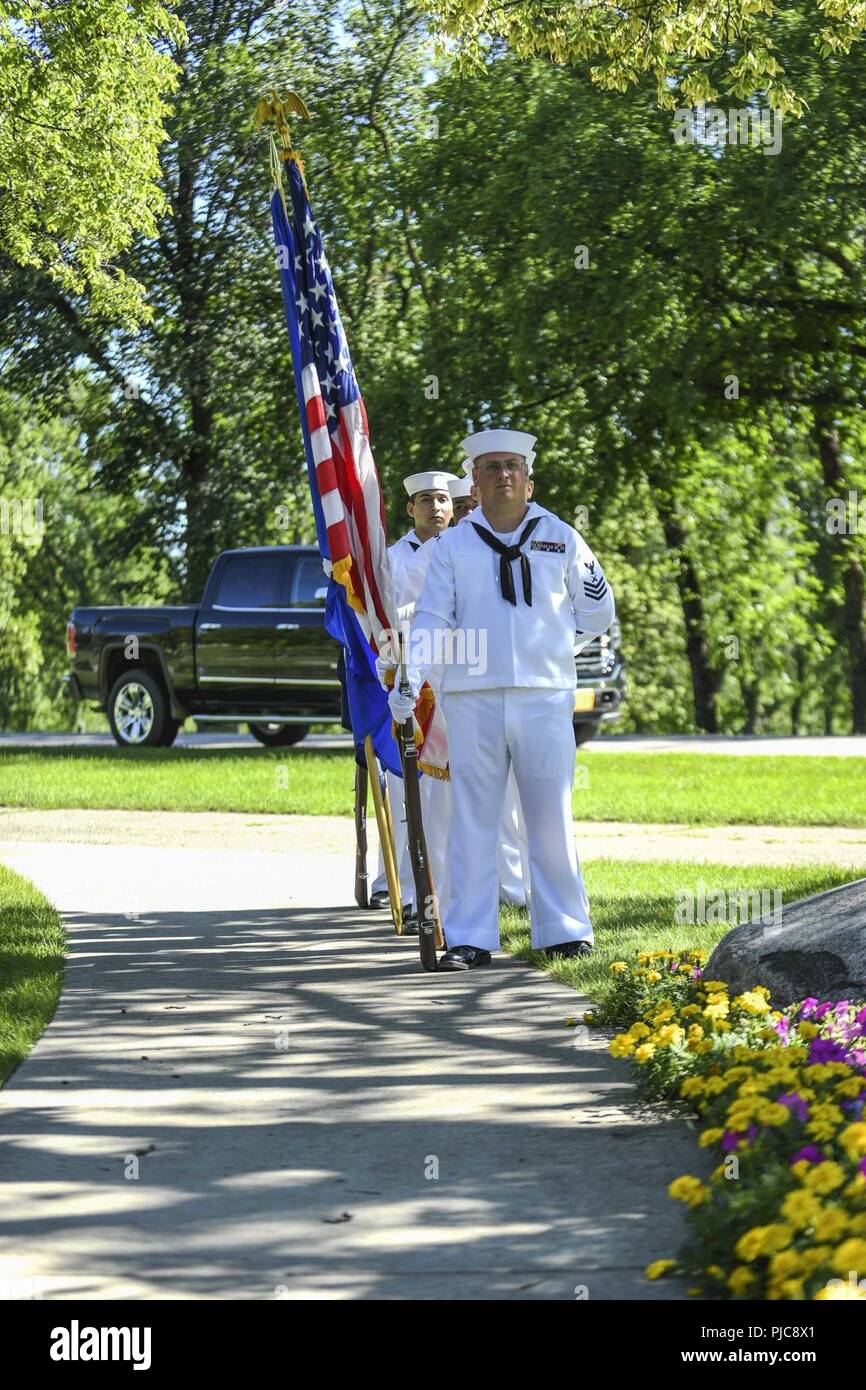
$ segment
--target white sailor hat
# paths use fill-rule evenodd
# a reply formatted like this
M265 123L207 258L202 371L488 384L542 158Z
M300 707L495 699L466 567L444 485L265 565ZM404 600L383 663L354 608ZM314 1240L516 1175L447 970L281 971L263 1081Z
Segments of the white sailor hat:
M403 478L404 486L410 498L421 491L448 491L450 482L456 479L454 474L436 470L413 474Z
M448 484L449 489L452 499L456 499L470 496L473 484L472 473L471 475L472 463L467 459L464 464L465 472L463 477L456 478Z
M523 432L506 429L490 429L470 435L462 441L461 446L468 456L471 468L478 457L489 452L507 452L525 457L528 472L531 476L534 457L533 447L538 437Z

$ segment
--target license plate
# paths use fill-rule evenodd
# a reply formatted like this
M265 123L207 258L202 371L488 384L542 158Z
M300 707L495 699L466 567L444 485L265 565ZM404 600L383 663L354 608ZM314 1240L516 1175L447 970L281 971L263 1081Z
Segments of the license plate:
M574 708L574 713L593 710L595 702L595 691L592 689L579 689L575 691Z

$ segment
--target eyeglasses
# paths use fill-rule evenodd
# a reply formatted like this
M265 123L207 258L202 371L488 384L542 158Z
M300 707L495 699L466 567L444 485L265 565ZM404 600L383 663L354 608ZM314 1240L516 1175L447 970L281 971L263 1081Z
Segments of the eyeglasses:
M491 477L503 470L509 475L513 475L524 469L525 463L523 460L515 459L510 460L492 461L481 466L481 472L487 476Z

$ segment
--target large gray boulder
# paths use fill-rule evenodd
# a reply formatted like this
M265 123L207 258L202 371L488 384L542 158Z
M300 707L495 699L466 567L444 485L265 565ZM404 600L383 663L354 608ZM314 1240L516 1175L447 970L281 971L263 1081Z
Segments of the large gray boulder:
M820 1000L839 999L866 1001L866 879L862 879L783 907L775 919L755 920L730 930L721 940L710 957L704 972L706 978L726 981L732 995L761 984L769 988L774 1006L782 1008L812 995Z

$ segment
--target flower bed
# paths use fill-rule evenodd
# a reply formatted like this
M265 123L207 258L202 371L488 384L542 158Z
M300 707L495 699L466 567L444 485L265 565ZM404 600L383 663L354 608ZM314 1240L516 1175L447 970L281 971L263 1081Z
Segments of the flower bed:
M645 1095L687 1103L703 1122L699 1144L716 1152L720 1160L707 1183L687 1174L670 1183L669 1195L686 1203L691 1234L678 1259L655 1261L646 1272L653 1279L674 1271L692 1276L696 1292L713 1298L794 1299L866 1298L866 1007L850 1002L807 999L783 1012L771 1009L768 990L760 986L730 999L725 983L704 979L702 952L639 954L636 965L614 962L615 990L602 1008L584 1016L586 1021L628 1027L609 1044L612 1055L632 1060Z

